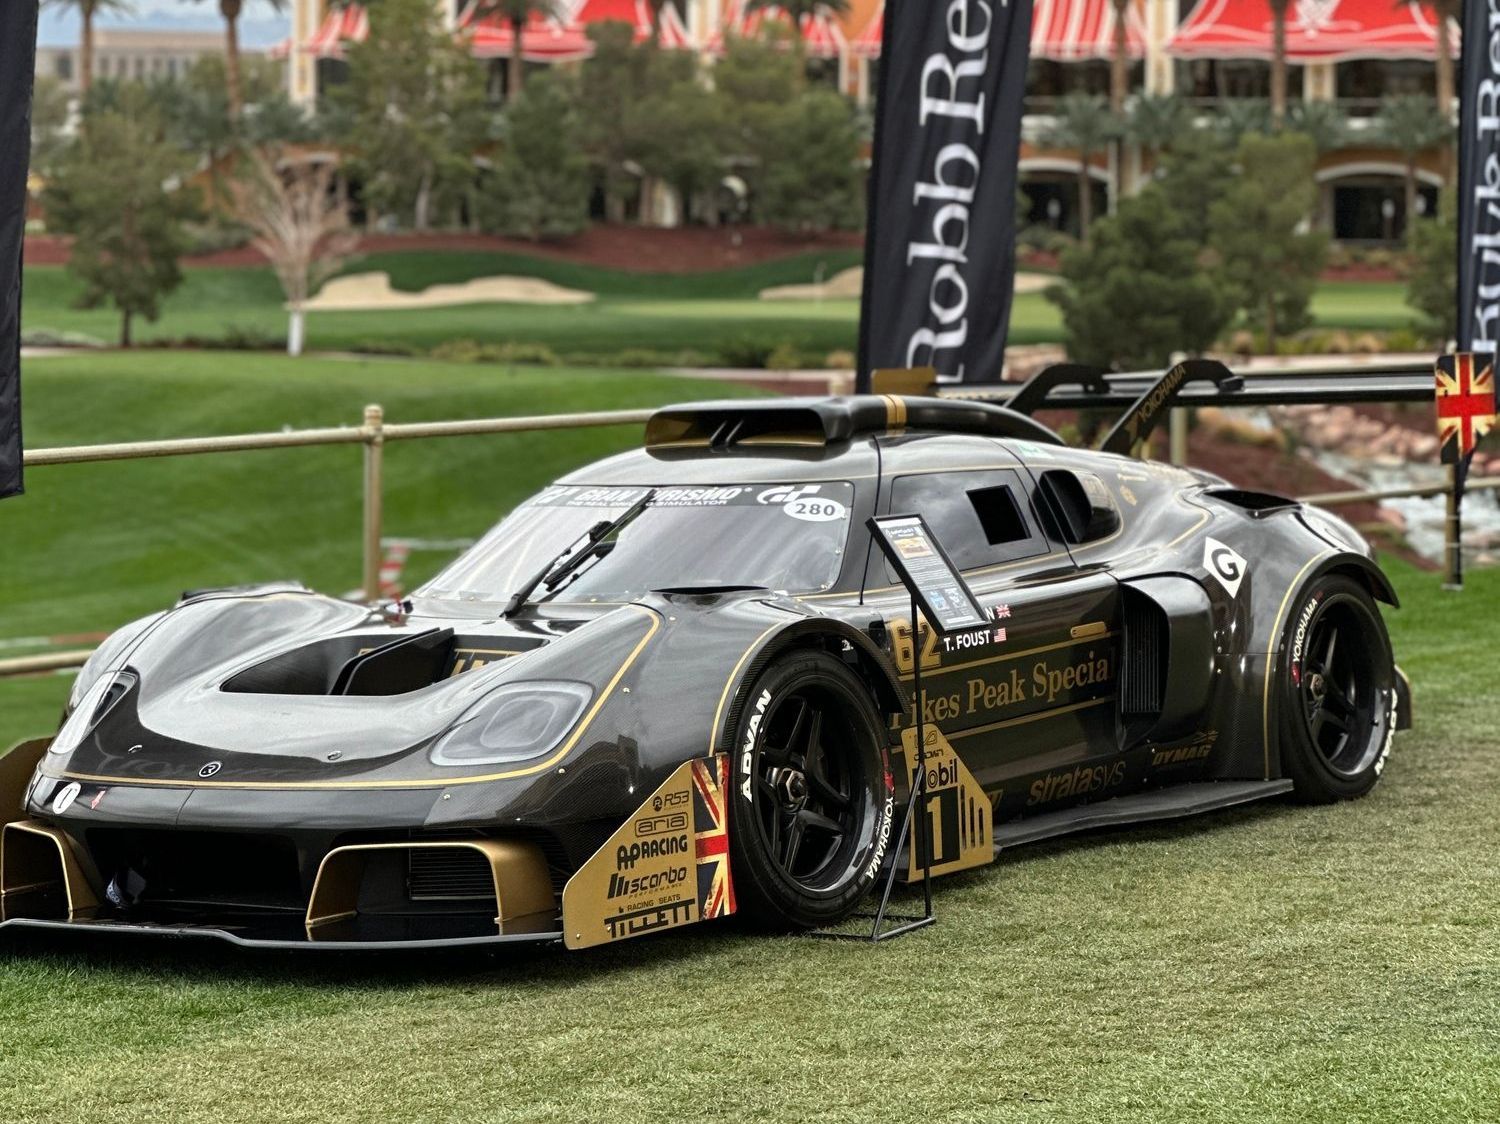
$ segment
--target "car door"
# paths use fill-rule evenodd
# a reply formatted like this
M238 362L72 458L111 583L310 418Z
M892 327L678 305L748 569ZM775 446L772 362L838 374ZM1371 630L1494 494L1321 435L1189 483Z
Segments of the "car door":
M1117 582L1106 573L1080 571L1061 542L1051 538L1035 507L1032 477L997 444L984 467L904 470L900 452L890 453L886 509L893 514L922 514L991 617L989 628L940 638L921 621L913 629L909 609L894 611L891 626L896 662L909 684L917 660L922 664L925 716L940 728L991 799L998 819L1112 793L1123 781L1116 704L1119 628ZM882 561L878 573L887 588L870 590L871 597L904 598Z

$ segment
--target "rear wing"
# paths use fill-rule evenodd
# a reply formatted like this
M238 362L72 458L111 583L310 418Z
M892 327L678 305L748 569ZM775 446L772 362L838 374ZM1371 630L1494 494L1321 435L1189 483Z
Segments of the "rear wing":
M1384 364L1365 367L1260 369L1236 373L1216 359L1188 359L1163 372L1114 373L1078 364L1058 364L1045 369L1026 382L944 389L943 396L972 398L1005 404L1013 411L1030 414L1042 409L1072 410L1113 408L1125 411L1098 446L1105 451L1127 454L1148 437L1173 407L1432 402L1435 389L1430 364Z

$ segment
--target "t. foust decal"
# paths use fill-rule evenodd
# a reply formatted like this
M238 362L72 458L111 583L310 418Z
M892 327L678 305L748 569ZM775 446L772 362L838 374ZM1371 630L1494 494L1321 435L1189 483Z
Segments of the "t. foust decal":
M1231 597L1237 596L1248 567L1246 560L1229 546L1209 537L1205 542L1203 565L1222 586Z

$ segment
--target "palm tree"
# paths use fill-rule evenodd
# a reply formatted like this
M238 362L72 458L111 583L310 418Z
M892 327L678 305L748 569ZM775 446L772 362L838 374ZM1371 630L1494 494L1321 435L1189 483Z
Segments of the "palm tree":
M1395 95L1383 97L1377 128L1382 140L1402 154L1405 167L1405 204L1406 228L1409 234L1415 221L1418 186L1417 175L1417 159L1422 152L1447 142L1452 137L1453 127L1450 120L1440 112L1435 99L1422 95Z
M230 120L238 121L243 107L238 21L242 13L244 0L217 0L220 14L225 22L226 35L225 52L225 76ZM271 7L277 11L285 9L287 0L267 0Z
M1289 123L1292 130L1309 137L1320 154L1344 147L1348 139L1348 124L1347 117L1337 104L1327 101L1302 101L1290 108L1288 114Z
M1268 0L1273 15L1273 54L1270 79L1270 102L1272 123L1275 128L1280 129L1286 114L1287 100L1286 18L1290 0Z
M1043 143L1049 147L1074 150L1078 153L1079 164L1078 177L1080 238L1087 238L1092 216L1092 203L1089 170L1092 155L1105 148L1118 133L1119 123L1103 97L1080 93L1070 93L1059 100L1050 126L1044 132Z
M850 0L747 0L744 10L748 13L758 11L779 11L785 13L792 23L795 39L799 50L805 49L805 24L817 15L840 16L846 15L851 9Z
M1192 127L1192 114L1187 103L1174 94L1141 94L1131 105L1126 128L1131 139L1155 156L1172 147L1173 143Z
M491 15L498 15L511 26L513 38L512 52L508 70L507 97L513 97L520 93L524 83L523 37L526 26L533 14L544 19L562 17L562 5L560 0L480 0L474 13L479 18ZM656 23L656 13L653 8L653 27Z
M1437 18L1437 50L1435 63L1436 75L1436 92L1439 111L1446 116L1451 114L1454 95L1454 69L1452 45L1452 21L1456 22L1461 16L1462 0L1431 0L1431 6Z
M1130 61L1128 52L1127 13L1133 0L1112 0L1115 17L1111 58L1110 105L1115 115L1123 115L1128 94Z
M46 0L50 4L59 8L78 10L81 22L79 83L81 94L86 97L92 85L94 66L94 21L96 16L112 12L127 13L133 9L130 0Z
M653 47L659 47L661 41L662 19L663 12L666 8L674 6L674 0L647 0L651 23L651 37L650 42Z

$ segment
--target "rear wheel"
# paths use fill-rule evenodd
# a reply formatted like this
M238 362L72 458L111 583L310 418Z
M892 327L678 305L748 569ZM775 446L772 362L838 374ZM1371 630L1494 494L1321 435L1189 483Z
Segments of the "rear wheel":
M741 914L752 923L778 928L805 928L835 923L852 912L874 881L890 840L893 794L881 721L865 684L841 661L823 652L797 652L773 664L753 686L737 732L731 840L733 875Z
M1306 802L1321 803L1361 796L1378 781L1390 751L1396 722L1395 667L1387 632L1374 601L1361 585L1343 576L1330 576L1316 580L1304 594L1287 626L1282 684L1282 755L1285 772L1294 781L1296 797Z

